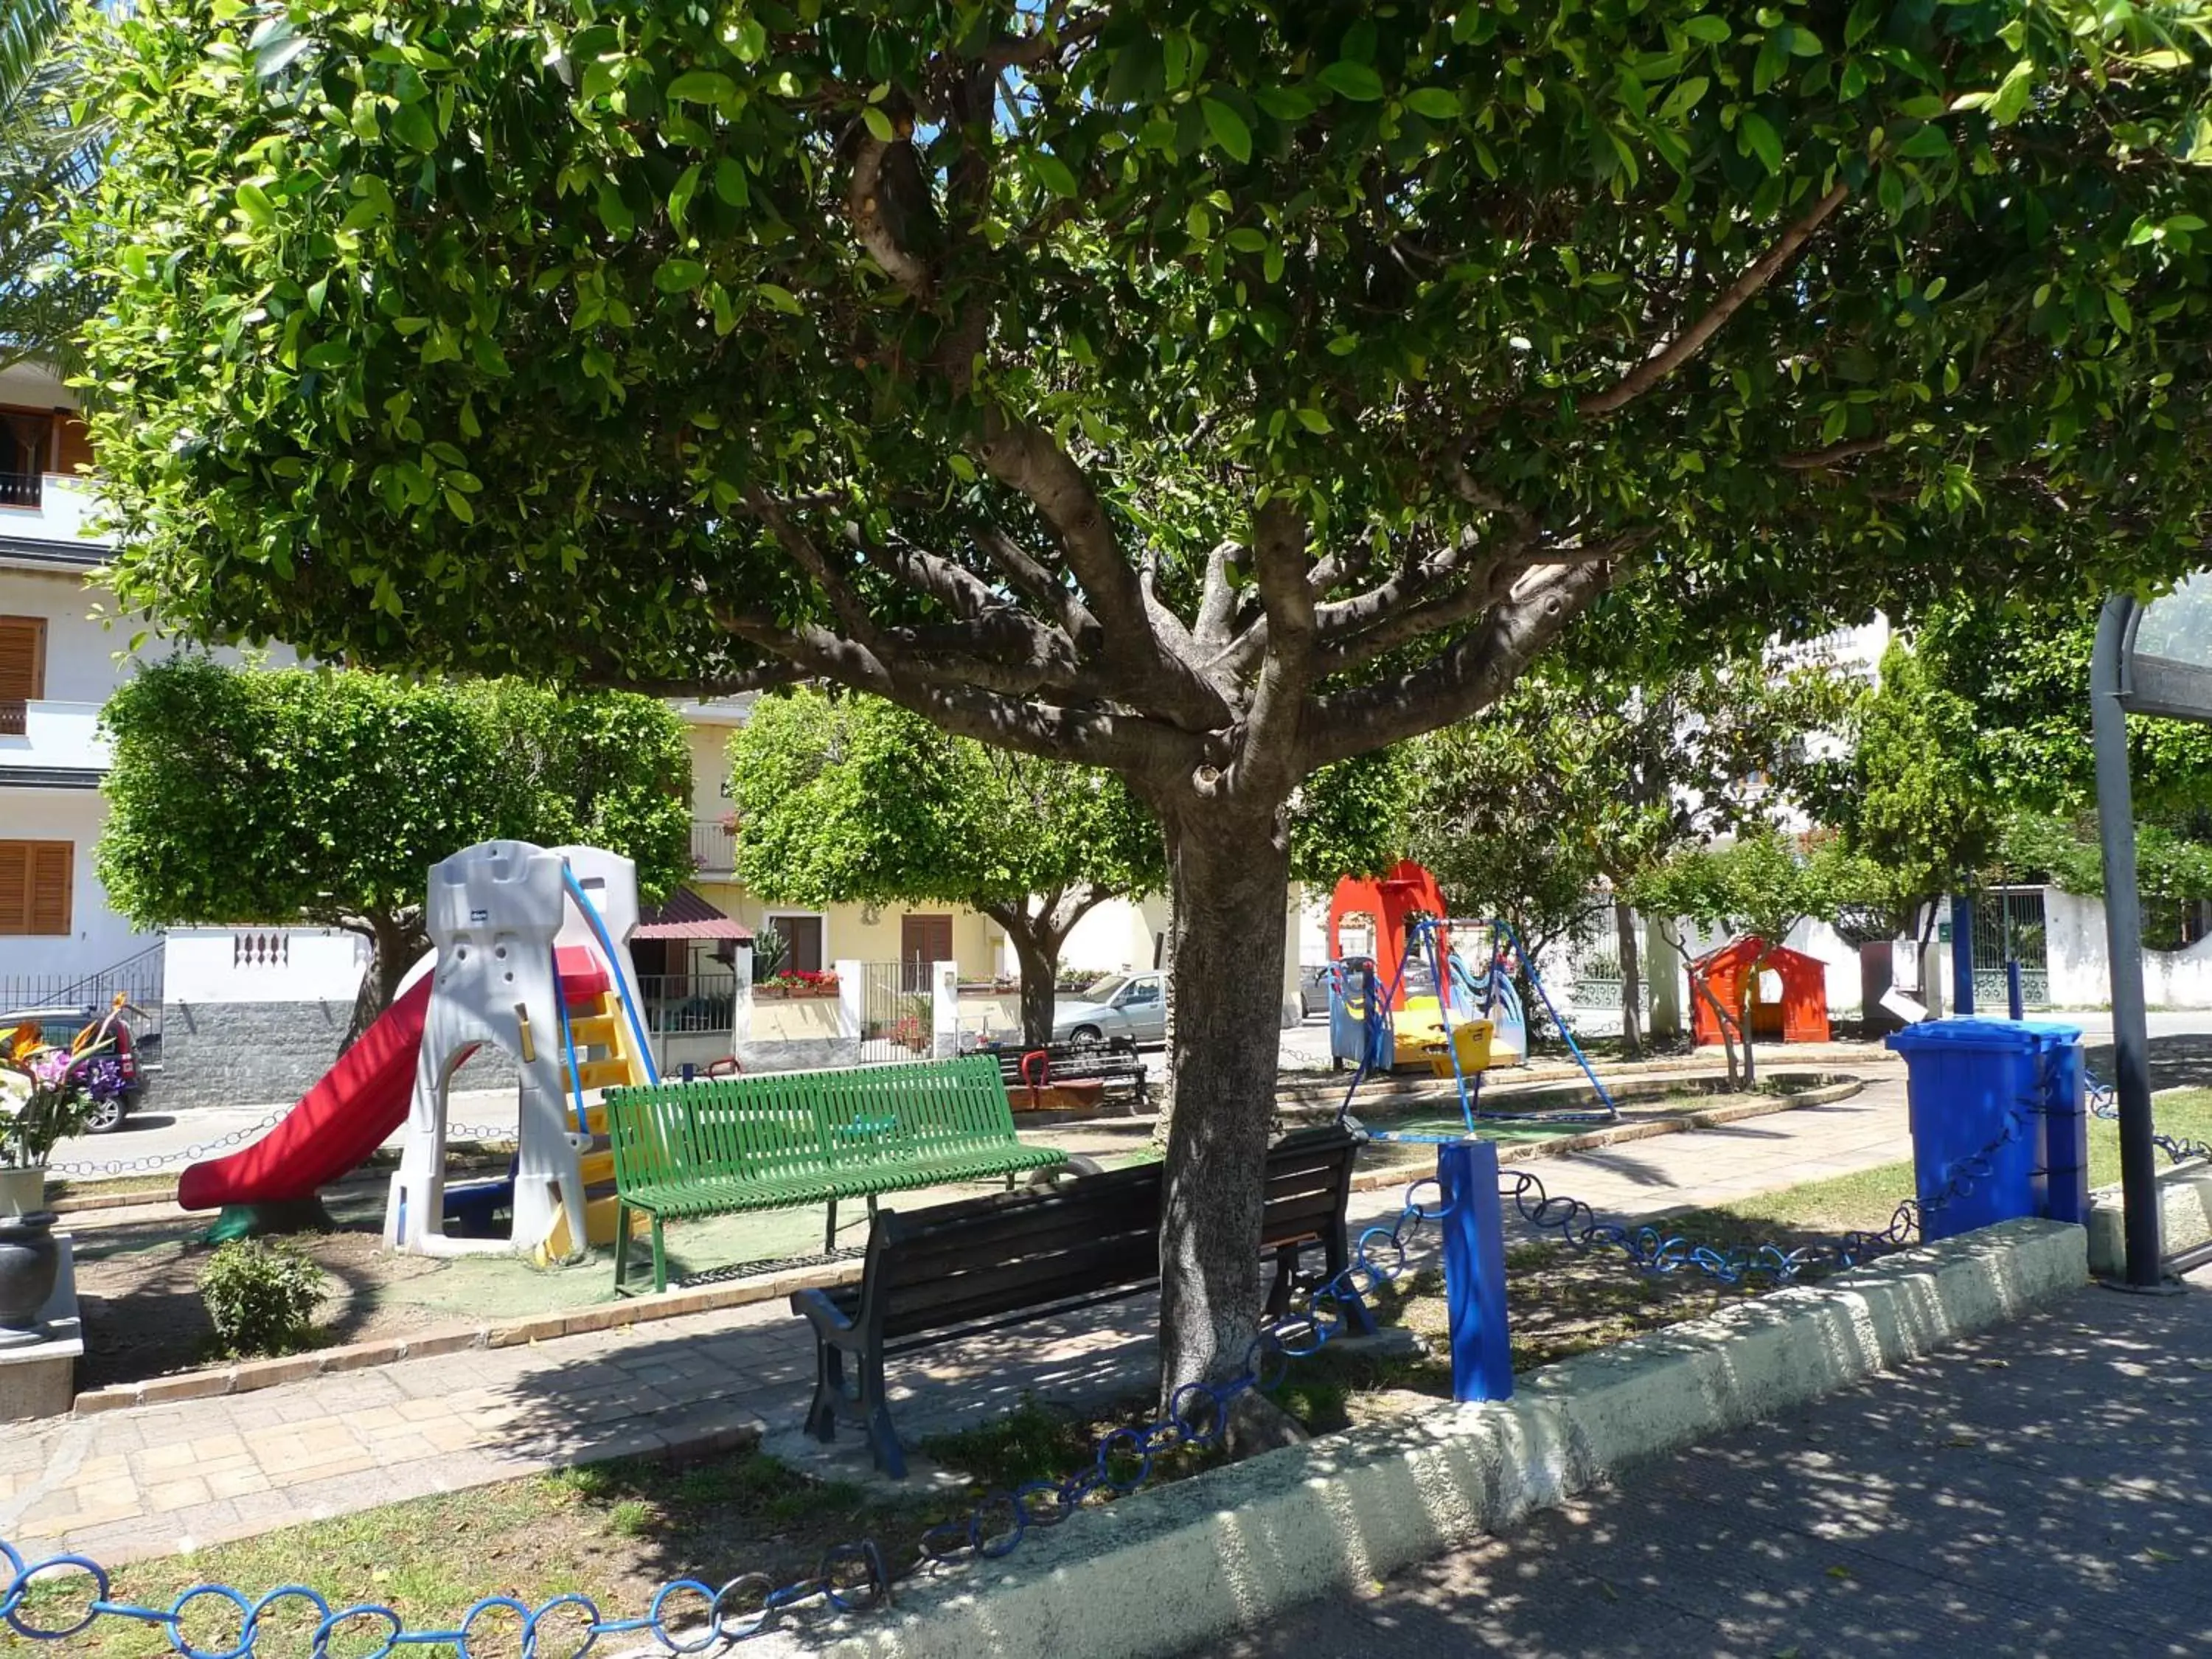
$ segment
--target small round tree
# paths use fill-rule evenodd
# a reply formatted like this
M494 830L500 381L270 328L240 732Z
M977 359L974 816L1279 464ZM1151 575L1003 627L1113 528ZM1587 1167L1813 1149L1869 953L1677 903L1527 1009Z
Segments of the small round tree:
M490 838L604 846L637 860L641 893L658 900L689 874L689 756L680 720L656 700L617 692L567 697L513 684L426 684L361 672L233 669L194 657L146 667L114 693L101 714L114 752L104 788L111 806L94 861L112 904L140 927L213 922L301 923L347 928L369 938L374 951L349 1040L388 1004L407 968L427 946L421 915L430 865L464 847Z
M761 700L729 744L737 877L763 899L816 908L836 902L947 902L982 912L1005 929L1020 964L1024 1041L1049 1041L1060 949L1078 921L1106 899L1156 890L1165 876L1158 824L1112 773L1052 763L951 736L928 720L880 699L805 691Z

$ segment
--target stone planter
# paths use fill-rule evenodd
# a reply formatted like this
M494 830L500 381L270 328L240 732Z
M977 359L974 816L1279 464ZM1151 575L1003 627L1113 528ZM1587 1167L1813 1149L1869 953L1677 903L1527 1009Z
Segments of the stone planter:
M0 1346L38 1338L40 1331L40 1316L54 1291L61 1257L51 1233L58 1217L51 1211L0 1219Z
M0 1167L0 1220L40 1212L45 1209L46 1167L42 1164L22 1168L10 1166Z

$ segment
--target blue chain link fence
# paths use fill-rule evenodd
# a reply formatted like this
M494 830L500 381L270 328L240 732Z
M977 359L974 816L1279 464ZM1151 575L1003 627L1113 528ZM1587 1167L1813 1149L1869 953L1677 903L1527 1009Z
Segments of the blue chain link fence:
M2193 1158L2212 1158L2212 1143L2193 1139L2172 1137L2154 1131L2153 1143L2166 1153L2171 1163L2178 1164ZM2120 1114L2114 1086L2093 1077L2088 1079L2087 1087L2090 1109L2094 1116L2106 1121L2117 1121Z

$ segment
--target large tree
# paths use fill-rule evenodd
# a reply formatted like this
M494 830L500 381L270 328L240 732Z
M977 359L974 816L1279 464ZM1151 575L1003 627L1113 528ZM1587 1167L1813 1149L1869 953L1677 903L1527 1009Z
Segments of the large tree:
M987 915L1005 929L1020 962L1024 1040L1041 1044L1051 1037L1059 953L1067 934L1086 913L1108 898L1154 891L1165 878L1158 826L1113 773L1066 765L951 736L925 718L877 697L836 697L807 690L760 701L729 744L737 877L766 900L817 907L832 903L937 901L961 904Z
M2201 541L2212 143L2203 0L2108 9L2090 0L1839 1L1749 12L1680 0L1271 5L1251 0L725 0L681 8L611 0L366 0L354 6L149 3L110 16L91 88L124 132L82 245L118 295L89 337L128 595L202 635L271 635L375 662L490 666L699 694L820 677L884 696L965 737L1119 772L1164 824L1172 909L1177 1114L1164 1177L1164 1384L1237 1371L1261 1312L1250 1262L1273 1098L1289 802L1311 771L1484 708L1625 568L1651 565L1683 629L1801 628L1971 584L2057 586L2180 561Z
M146 668L116 690L101 714L114 753L103 787L110 805L94 863L112 903L138 927L238 922L325 925L358 932L372 941L373 960L355 1016L355 1034L388 1003L405 970L427 946L422 914L429 866L464 847L493 837L604 847L636 860L641 892L657 901L689 873L689 756L680 720L656 700L615 692L564 697L519 684L420 684L367 672L231 668L189 656Z

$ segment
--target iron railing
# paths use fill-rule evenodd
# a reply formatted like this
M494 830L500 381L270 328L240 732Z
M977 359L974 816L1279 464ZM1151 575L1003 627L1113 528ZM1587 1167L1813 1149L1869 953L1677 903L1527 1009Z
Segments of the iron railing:
M651 1035L732 1035L735 1030L737 979L733 972L707 971L675 975L640 975L641 1012Z
M0 975L0 1012L37 1007L106 1007L118 994L143 1012L144 1018L136 1025L143 1038L160 1035L163 994L164 945L158 942L126 958L92 972Z
M36 508L42 505L43 474L37 472L0 472L0 506Z
M0 736L24 736L27 734L27 702L21 699L0 699Z

